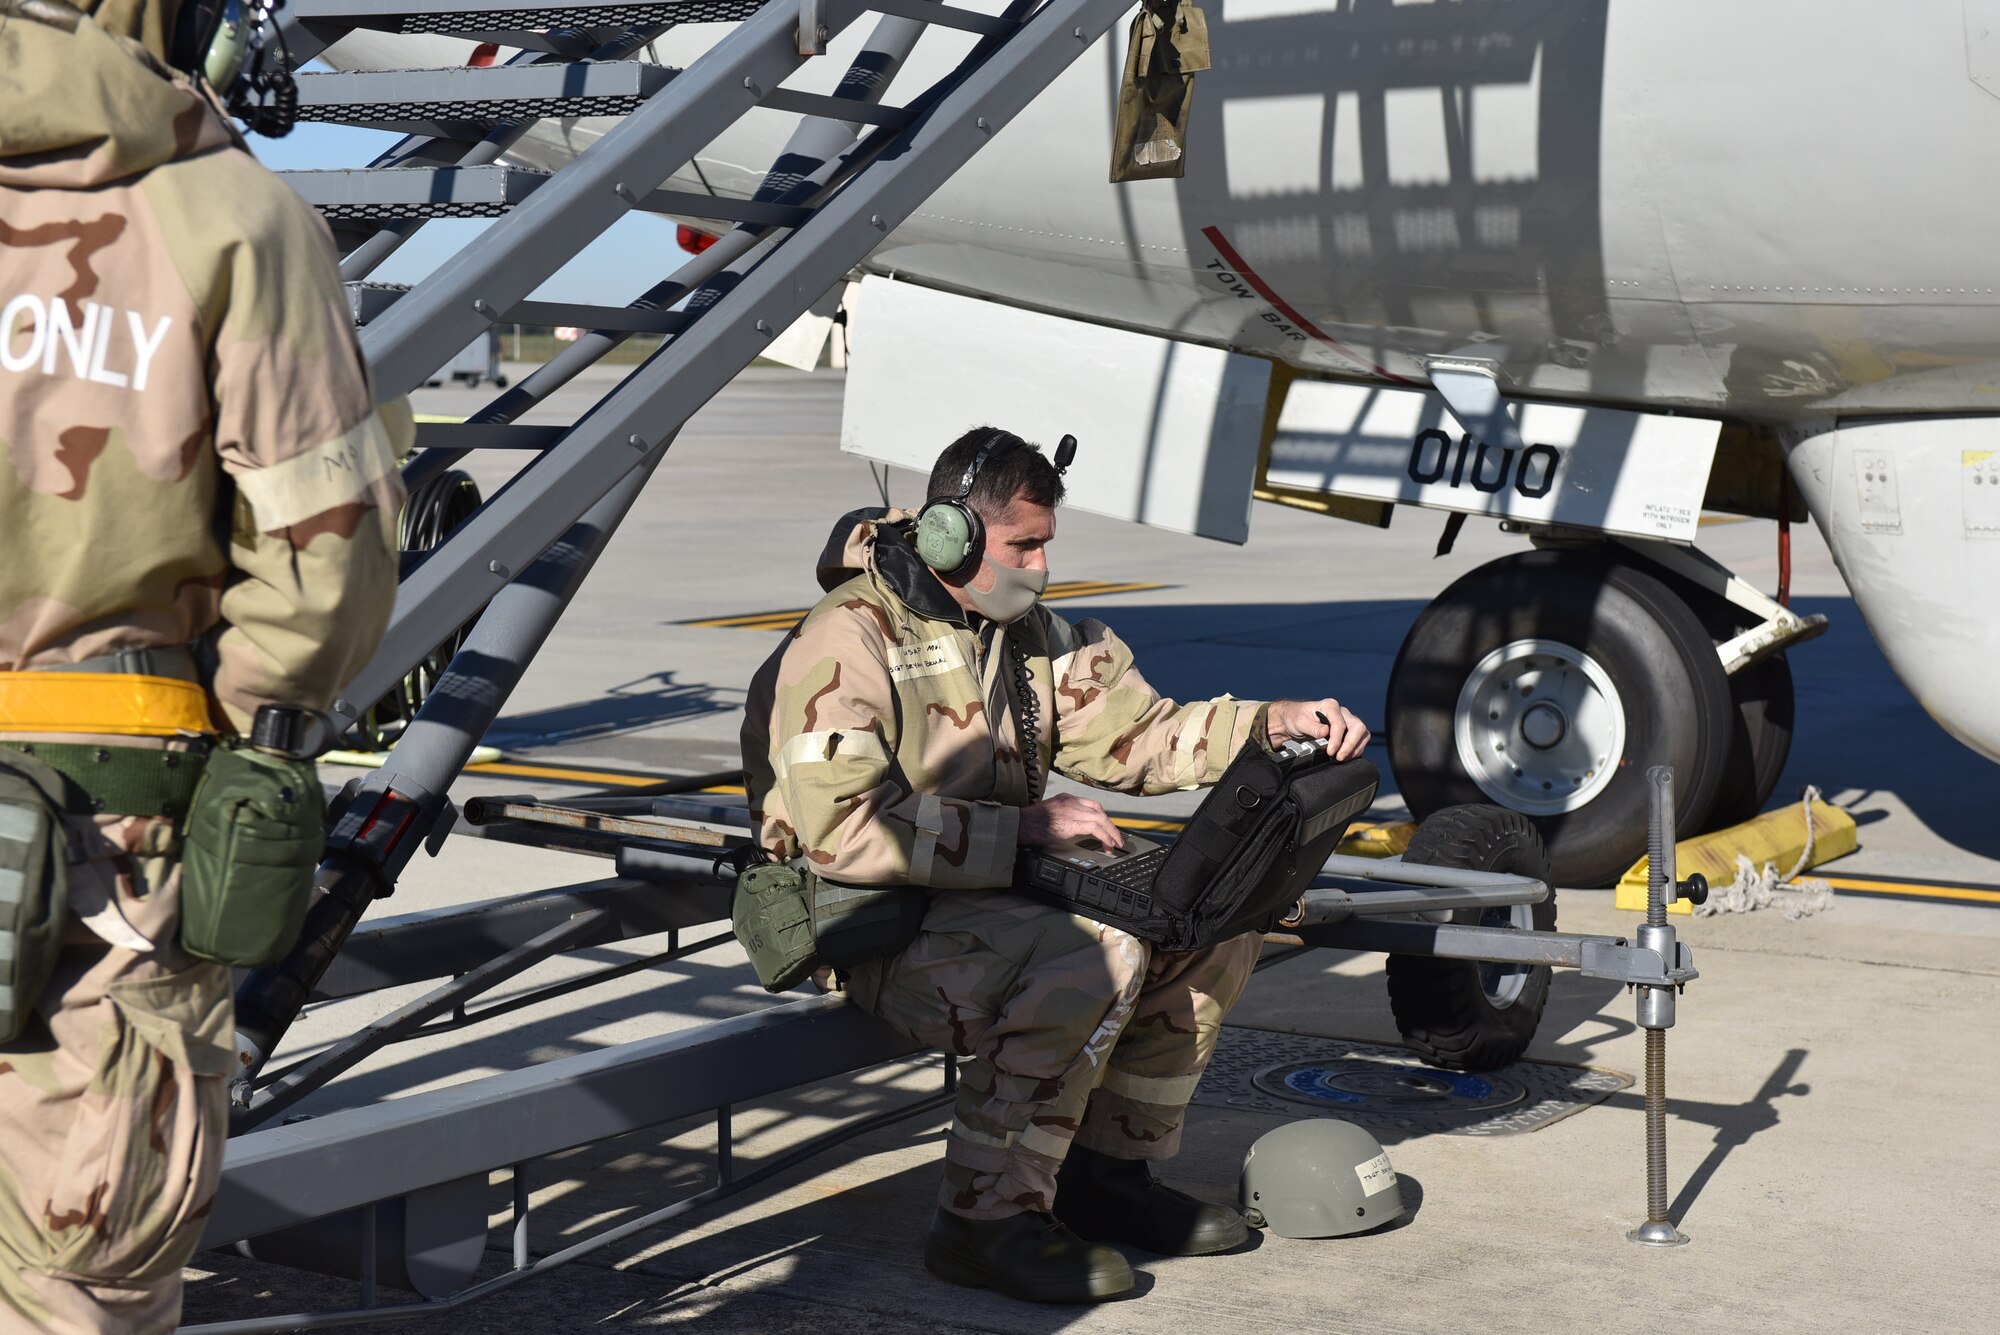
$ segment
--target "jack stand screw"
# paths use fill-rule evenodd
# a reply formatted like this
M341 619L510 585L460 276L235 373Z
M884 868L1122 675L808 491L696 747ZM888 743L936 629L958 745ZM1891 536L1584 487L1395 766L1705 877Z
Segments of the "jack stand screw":
M1666 1157L1665 1029L1649 1028L1645 1032L1645 1108L1647 1175L1647 1222L1627 1233L1628 1240L1641 1245L1663 1247L1683 1245L1691 1239L1674 1227L1668 1216L1667 1166Z
M1678 1246L1690 1241L1669 1219L1666 1153L1666 1031L1675 1021L1675 990L1671 987L1642 985L1636 989L1639 1025L1645 1030L1645 1117L1648 1221L1627 1233L1628 1240L1641 1245L1659 1247ZM1675 932L1666 919L1667 890L1675 885L1673 779L1671 767L1653 766L1646 775L1652 789L1648 846L1648 890L1647 923L1637 934L1640 945L1657 953L1666 969L1673 970L1677 955Z

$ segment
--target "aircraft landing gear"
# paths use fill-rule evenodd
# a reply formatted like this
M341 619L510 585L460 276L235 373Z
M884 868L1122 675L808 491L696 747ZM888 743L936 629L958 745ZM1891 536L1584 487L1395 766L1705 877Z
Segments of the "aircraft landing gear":
M1704 829L1730 766L1739 715L1713 639L1688 604L1664 581L1600 548L1535 550L1488 564L1457 580L1426 608L1405 639L1392 673L1385 718L1395 778L1416 818L1464 803L1495 803L1528 816L1543 834L1557 885L1608 885L1643 855L1649 796L1644 773L1652 765L1670 765L1678 776L1676 838Z
M1721 828L1746 821L1763 811L1775 788L1789 754L1794 722L1794 694L1791 670L1785 654L1779 652L1738 672L1728 680L1736 715L1728 767L1709 818L1709 828Z

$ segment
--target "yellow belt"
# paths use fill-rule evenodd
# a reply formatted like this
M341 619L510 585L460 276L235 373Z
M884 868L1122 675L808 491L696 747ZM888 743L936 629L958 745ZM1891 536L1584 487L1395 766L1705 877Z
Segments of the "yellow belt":
M213 733L206 693L199 684L173 678L120 673L0 672L0 731L34 733L75 733L144 736L171 736L186 733Z

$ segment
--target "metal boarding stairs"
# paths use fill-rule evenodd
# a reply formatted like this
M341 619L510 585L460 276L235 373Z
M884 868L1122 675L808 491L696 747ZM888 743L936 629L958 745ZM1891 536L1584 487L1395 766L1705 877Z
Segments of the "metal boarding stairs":
M300 75L303 117L405 129L409 137L366 170L288 173L288 180L327 215L347 249L342 264L378 395L407 393L474 339L501 322L568 324L592 331L461 424L423 424L405 476L413 489L474 449L532 450L534 462L405 573L383 647L333 710L350 723L439 645L438 628L477 624L385 766L360 784L336 825L306 941L287 962L252 976L240 992L238 1101L367 904L386 890L447 809L445 793L682 423L861 260L1117 17L1129 0L1015 0L997 17L924 0L673 0L626 4L596 0L292 0L286 36L296 60L312 58L351 28L456 35L523 48L499 67ZM635 209L714 218L733 227L624 309L527 300L528 294L613 223ZM802 113L801 125L752 198L732 201L660 186L737 119L759 107ZM633 333L662 334L665 345L565 429L514 423ZM408 291L365 285L364 279L431 216L494 216L493 226ZM625 119L557 173L530 172L499 161L539 116L620 113ZM960 65L906 106L884 106L880 98L918 38L931 24L967 30L980 38ZM783 87L814 49L871 11L883 16L832 96ZM739 19L738 27L687 69L668 70L629 58L673 25Z
M392 1152L358 1175L343 1142L314 1160L292 1130L243 1135L442 1007L407 1009L342 1045L340 1057L265 1075L265 1062L308 1000L459 973L455 1002L560 951L665 930L680 955L679 929L728 916L717 886L679 906L596 908L548 894L488 932L447 920L410 937L401 974L340 958L366 909L388 892L419 847L436 851L462 819L445 795L685 421L853 268L1130 6L1130 0L1012 0L995 16L927 0L291 0L282 21L293 62L307 62L352 30L453 35L520 51L505 64L447 69L300 74L300 118L392 129L406 137L366 169L285 174L331 224L377 396L406 394L497 323L562 324L590 331L460 424L423 424L404 476L413 491L477 448L531 451L533 461L427 553L409 554L383 646L333 710L351 724L439 650L440 629L460 628L457 649L384 764L337 799L317 896L298 947L280 964L248 973L236 994L238 1067L231 1086L233 1142L207 1244L238 1241L332 1217L360 1244L364 1307L372 1314L378 1250L423 1253L425 1199L484 1244L484 1204L438 1206L435 1146L406 1131L414 1157L400 1169ZM634 209L719 221L721 237L621 309L527 299L566 262ZM798 129L747 200L670 189L665 183L730 126L759 108L799 114ZM793 1053L770 1089L906 1052L876 1034L840 1042L846 1020L815 1013L776 1038L753 1016L744 1041ZM727 1090L680 1111L652 1098L642 1112L594 1084L590 1072L564 1070L539 1083L598 1109L562 1113L572 1145L745 1096ZM432 217L493 217L493 225L423 280L405 289L368 283L376 268ZM635 333L664 342L566 427L519 425L519 419ZM539 118L619 114L623 120L557 172L532 171L504 161ZM883 97L919 38L934 25L973 34L972 49L934 84L898 106ZM842 30L873 16L873 28L830 96L785 85ZM678 24L737 25L684 70L635 58ZM531 1157L489 1111L490 1153L456 1187ZM435 1298L470 1299L469 1268L420 1282L394 1257L386 1274ZM612 1080L679 1070L673 1045L609 1067ZM399 1138L379 1116L326 1129L383 1147ZM551 1121L531 1091L489 1091L544 1133ZM568 1257L527 1264L524 1199L514 1277ZM315 1315L315 1326L363 1318L357 1313ZM229 1330L286 1326L230 1321Z

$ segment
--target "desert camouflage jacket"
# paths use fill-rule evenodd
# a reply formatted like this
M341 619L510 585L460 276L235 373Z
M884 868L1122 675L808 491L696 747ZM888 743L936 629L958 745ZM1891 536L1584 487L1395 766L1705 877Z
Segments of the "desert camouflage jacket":
M869 885L903 884L945 889L1006 887L1012 881L1020 809L1031 801L1028 765L1101 788L1154 795L1211 783L1263 721L1264 706L1227 697L1181 705L1159 696L1140 675L1124 642L1099 620L1070 623L1041 606L1014 626L973 625L910 548L902 528L910 513L875 509L849 514L834 531L817 573L827 594L757 672L749 691L742 740L750 805L765 849L782 860L803 856L830 879ZM1025 758L1017 679L1024 671L1036 705L1035 754Z
M407 440L407 408L378 415L360 362L325 227L294 193L253 160L210 104L130 37L86 19L73 33L17 17L0 25L0 671L54 665L130 648L202 642L224 721L243 731L258 704L273 700L322 708L376 647L392 605L396 577L394 527L401 493L391 432Z

